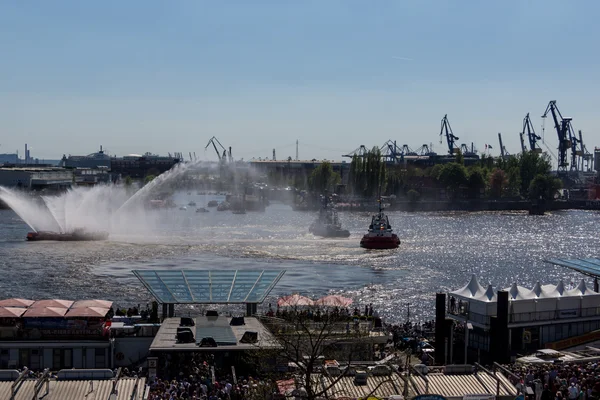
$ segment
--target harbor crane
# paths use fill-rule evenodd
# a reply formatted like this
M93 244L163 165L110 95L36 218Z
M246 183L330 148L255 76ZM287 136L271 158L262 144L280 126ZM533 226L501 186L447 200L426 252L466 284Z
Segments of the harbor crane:
M525 145L524 137L524 133L522 130L519 134L520 138L521 149L522 153L528 152L527 151L527 149Z
M380 150L385 161L390 162L397 163L400 158L402 162L404 153L402 151L398 151L398 148L396 144L396 141L388 140L381 146Z
M212 144L213 147L215 151L220 162L223 162L228 161L232 163L233 159L231 151L231 147L229 147L229 153L227 150L214 135L208 142L209 143L205 146L205 150ZM220 146L223 151L222 155L221 155L220 151L217 147L217 143Z
M499 144L501 153L501 157L502 159L506 159L510 154L506 149L504 145L503 144L501 133L498 133Z
M438 155L432 150L432 145L430 149L430 147L428 144L423 144L416 152L421 156L434 156Z
M540 153L542 152L542 149L537 145L537 141L541 140L541 137L536 134L532 123L528 112L523 121L523 129L521 133L521 140L522 144L523 152L525 152L525 146L523 142L523 135L527 134L529 144L531 152Z
M592 171L594 166L594 158L593 154L588 151L586 146L583 141L582 136L582 131L580 130L578 131L579 137L580 150L581 164L581 171Z
M573 171L577 171L577 144L578 140L575 136L573 128L571 124L572 118L564 118L560 112L556 104L556 100L551 100L548 104L546 110L542 116L542 118L546 118L549 111L552 115L558 137L558 152L558 173L566 173L569 165L567 161L567 155L569 148L571 148L572 156L570 169Z
M442 141L442 137L445 133L448 147L448 154L453 155L458 151L458 147L456 146L455 141L459 140L459 138L453 134L453 132L451 128L446 114L441 121L440 140L440 144Z

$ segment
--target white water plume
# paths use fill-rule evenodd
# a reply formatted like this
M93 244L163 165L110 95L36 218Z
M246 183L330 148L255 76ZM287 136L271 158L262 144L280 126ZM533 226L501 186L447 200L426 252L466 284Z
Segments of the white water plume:
M5 188L0 186L0 198L32 229L36 231L44 230L51 231L60 231L60 225L50 211L46 206L43 201L33 198L21 192Z
M151 194L155 194L161 190L167 190L172 193L175 189L172 185L176 183L176 179L182 176L189 168L201 163L203 162L199 160L188 163L179 163L167 171L158 176L148 183L123 203L121 207L116 212L116 216L119 217L124 212L129 212L131 207L139 208L149 197Z

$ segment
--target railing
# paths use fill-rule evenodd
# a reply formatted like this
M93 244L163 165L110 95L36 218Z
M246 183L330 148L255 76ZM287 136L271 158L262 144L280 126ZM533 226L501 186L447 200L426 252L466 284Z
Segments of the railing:
M590 307L588 308L580 308L559 310L543 311L534 312L512 313L509 314L509 323L531 322L542 321L563 320L577 318L596 317L600 317L600 307Z
M600 317L600 307L590 307L586 308L579 308L558 310L525 312L517 313L509 313L509 323L538 322L546 321L567 320L577 318L587 318ZM462 317L471 322L488 326L490 323L490 316L473 312L464 311L462 312L455 311L448 314Z

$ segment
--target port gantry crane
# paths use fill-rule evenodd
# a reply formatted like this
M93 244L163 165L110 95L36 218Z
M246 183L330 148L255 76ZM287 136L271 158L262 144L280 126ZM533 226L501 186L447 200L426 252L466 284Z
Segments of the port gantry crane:
M448 147L448 154L453 155L457 152L458 148L454 142L460 139L453 134L453 133L446 114L441 121L440 140L440 144L442 141L442 137L445 133Z
M541 140L541 137L536 134L532 123L528 112L523 121L523 129L521 134L522 136L527 134L530 150L531 152L540 153L543 151L537 143L537 141ZM524 144L522 144L522 145L524 149Z
M212 144L219 160L220 162L224 162L228 160L232 163L233 159L231 151L231 147L229 147L229 153L227 150L219 141L214 135L208 142L206 146L205 145L205 150ZM223 150L222 156L216 144L218 144Z
M569 165L567 161L567 153L570 147L571 149L571 162L570 171L578 171L577 159L578 155L577 146L579 139L575 136L573 128L571 124L572 118L566 118L562 116L556 104L556 100L551 100L548 104L546 110L542 116L542 118L546 118L549 111L552 115L558 137L558 149L559 153L558 160L558 173L566 173Z
M501 133L498 133L499 144L501 153L501 158L504 159L508 158L510 155L510 153L508 152L503 144L502 139Z

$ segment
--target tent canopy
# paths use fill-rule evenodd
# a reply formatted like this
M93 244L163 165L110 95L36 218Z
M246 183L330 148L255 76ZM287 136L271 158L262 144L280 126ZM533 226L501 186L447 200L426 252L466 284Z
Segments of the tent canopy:
M73 317L90 317L105 318L109 312L109 308L93 307L80 307L78 308L73 308L69 309L65 316L66 318Z
M285 296L279 299L277 304L281 307L309 306L314 305L314 301L309 298L298 294L292 294L294 295Z
M479 283L475 275L476 274L472 274L471 278L468 284L461 288L450 293L454 295L466 298L476 298L481 296L485 294L486 290Z
M354 301L350 298L344 297L340 295L330 295L322 297L314 302L315 305L320 305L334 307L346 307L352 304Z
M72 304L70 308L79 308L96 307L109 309L112 305L113 303L112 301L102 300L92 299L94 300L79 300Z
M26 308L18 307L0 307L0 318L18 318L27 310Z
M33 300L24 299L16 298L10 298L12 299L8 299L0 300L0 307L27 307L31 306L34 302Z
M35 318L44 317L52 317L56 318L58 317L62 317L66 314L68 310L67 308L53 307L36 307L34 308L29 308L23 315L23 317L31 317Z
M74 302L70 300L50 299L48 300L39 300L34 302L30 307L33 308L44 308L48 307L59 308L70 308L73 303Z

